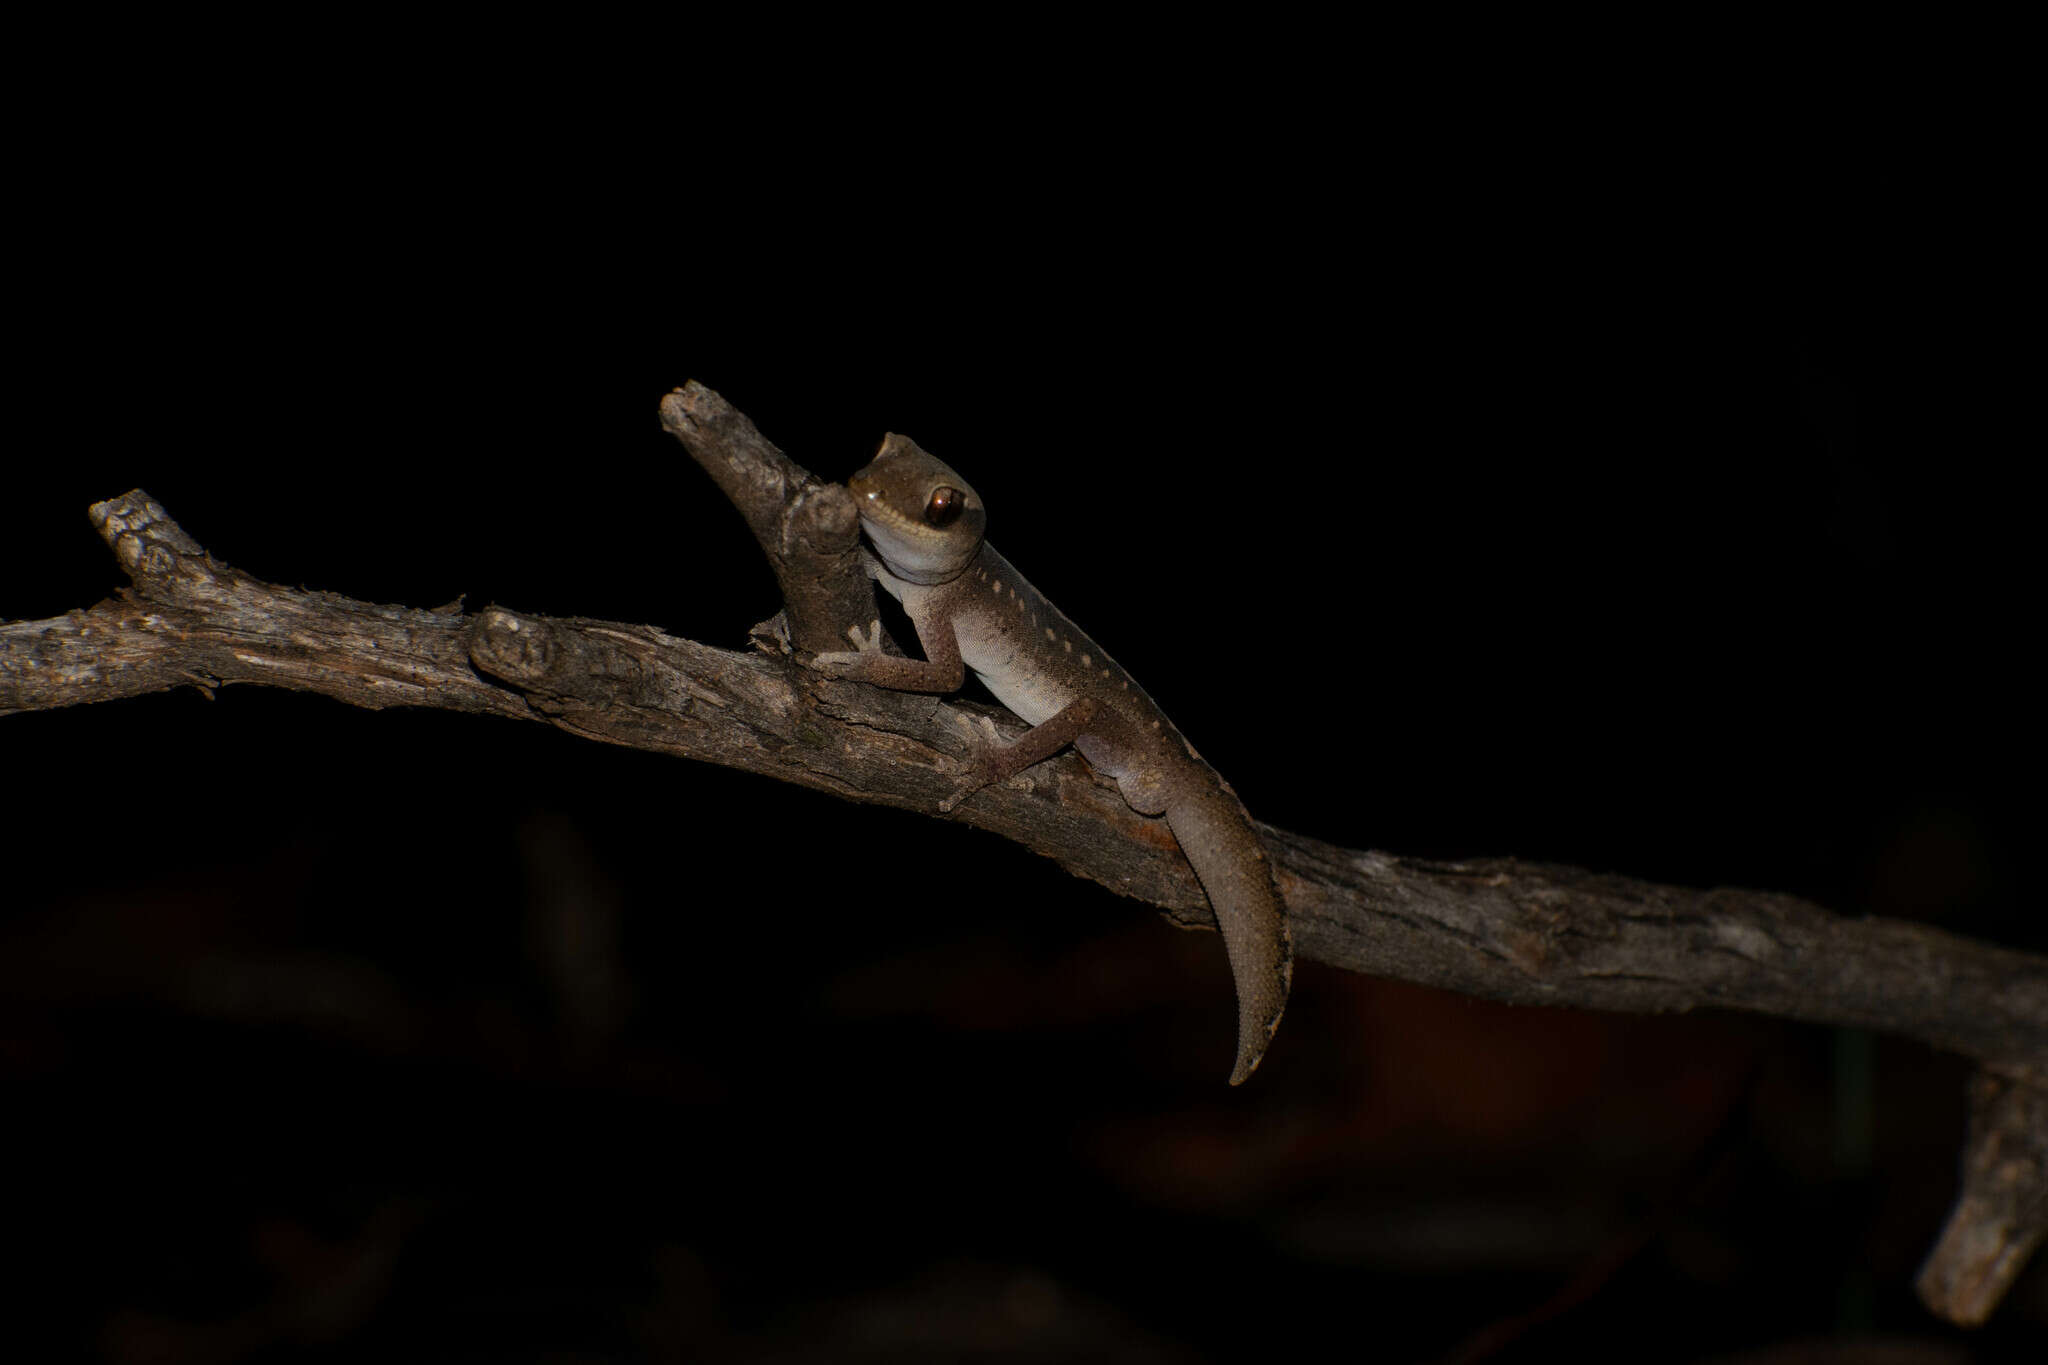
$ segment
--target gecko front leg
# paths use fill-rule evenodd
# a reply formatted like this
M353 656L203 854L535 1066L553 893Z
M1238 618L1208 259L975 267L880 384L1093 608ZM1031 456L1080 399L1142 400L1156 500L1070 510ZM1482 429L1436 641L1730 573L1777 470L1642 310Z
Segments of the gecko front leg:
M857 650L828 652L814 657L812 666L832 676L915 693L946 693L957 691L965 681L965 670L956 635L949 625L919 626L919 638L928 658L920 661L879 652L879 621L864 634L859 626L848 628ZM1097 721L1102 710L1092 697L1074 701L1012 743L1004 746L991 720L980 717L983 734L973 741L974 750L957 789L940 803L939 810L949 813L977 790L1010 777L1068 747Z
M950 630L920 631L920 641L928 658L921 660L885 654L880 651L880 621L873 621L865 638L859 626L850 627L847 633L857 646L856 651L834 651L817 654L811 660L812 667L831 676L902 691L922 693L946 693L958 690L964 682L965 670L956 639Z

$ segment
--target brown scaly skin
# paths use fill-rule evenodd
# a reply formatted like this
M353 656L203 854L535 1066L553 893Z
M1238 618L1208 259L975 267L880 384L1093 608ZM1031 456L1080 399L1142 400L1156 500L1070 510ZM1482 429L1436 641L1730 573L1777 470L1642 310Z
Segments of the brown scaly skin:
M1095 769L1115 779L1125 800L1140 814L1164 816L1214 907L1234 975L1239 1007L1239 1039L1232 1085L1245 1081L1263 1056L1288 1000L1292 954L1284 909L1265 852L1235 791L1205 763L1139 685L983 540L987 519L981 499L954 471L904 437L890 434L873 461L848 481L879 562L875 577L902 605L916 627L926 660L900 658L877 653L878 622L867 637L851 631L860 650L816 655L814 666L831 674L899 690L944 694L958 689L971 669L1003 704L1035 727L1012 746L983 746L965 781L941 807L950 810L968 795L1073 745Z

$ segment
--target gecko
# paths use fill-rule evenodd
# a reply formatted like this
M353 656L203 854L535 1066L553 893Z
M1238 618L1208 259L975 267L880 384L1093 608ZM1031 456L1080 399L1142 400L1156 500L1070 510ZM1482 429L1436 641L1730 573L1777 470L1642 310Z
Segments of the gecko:
M905 437L892 433L847 484L872 551L868 572L903 606L926 657L921 661L880 652L880 619L847 632L856 649L816 654L811 666L830 675L907 692L946 694L961 688L970 669L1002 704L1034 728L1006 747L987 718L961 785L939 808L948 812L978 789L1008 778L1072 745L1096 771L1112 778L1129 807L1143 816L1163 816L1214 909L1236 985L1239 1039L1230 1084L1240 1085L1260 1062L1279 1023L1291 986L1292 950L1285 909L1265 850L1242 802L1133 679L987 543L984 501L955 471Z

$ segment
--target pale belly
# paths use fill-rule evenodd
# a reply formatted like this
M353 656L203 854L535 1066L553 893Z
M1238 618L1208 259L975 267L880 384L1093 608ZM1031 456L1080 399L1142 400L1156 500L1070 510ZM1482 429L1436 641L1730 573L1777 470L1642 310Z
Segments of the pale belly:
M1015 671L1007 673L985 670L963 651L964 660L1002 705L1032 725L1041 724L1066 707L1074 699L1069 692L1043 680Z

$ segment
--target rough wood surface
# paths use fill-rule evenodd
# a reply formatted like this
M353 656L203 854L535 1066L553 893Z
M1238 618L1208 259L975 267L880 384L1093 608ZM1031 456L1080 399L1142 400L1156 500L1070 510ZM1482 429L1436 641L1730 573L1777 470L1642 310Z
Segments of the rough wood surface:
M362 707L436 707L542 722L591 739L723 764L846 797L935 816L970 748L973 707L825 678L802 667L798 652L839 645L848 626L874 615L849 499L791 462L716 394L692 384L663 400L662 419L743 511L784 586L787 625L760 632L757 653L718 650L639 625L527 615L503 608L420 610L277 586L216 561L140 489L92 506L89 515L134 584L115 599L49 620L0 623L0 716L173 689L250 684L316 692ZM1901 1034L1976 1059L2005 1109L2034 1124L2036 1184L2007 1181L2001 1196L1976 1169L1921 1283L1931 1306L1959 1321L1981 1320L2048 1225L2037 1172L2048 1070L2048 959L1900 921L1842 918L1794 897L1761 891L1688 889L1503 858L1444 863L1338 847L1262 825L1305 958L1506 1002L1659 1013L1717 1006ZM1139 817L1071 752L972 798L948 817L998 833L1188 925L1212 922L1198 883L1161 821ZM2012 1124L1981 1117L1975 1153ZM992 711L1010 738L1021 723Z

